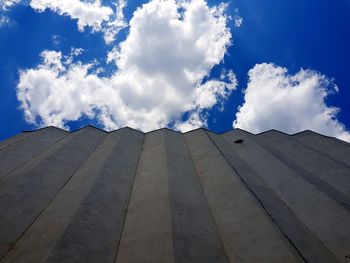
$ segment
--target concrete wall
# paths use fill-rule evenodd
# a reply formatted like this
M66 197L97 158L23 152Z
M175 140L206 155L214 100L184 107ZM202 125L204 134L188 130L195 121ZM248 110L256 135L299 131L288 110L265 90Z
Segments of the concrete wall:
M72 133L51 127L35 131L23 133L0 143L0 262L115 262L119 263L144 262L248 262L350 262L350 149L347 143L309 131L291 136L275 131L254 135L239 129L220 135L201 129L183 134L166 129L157 130L146 134L126 127L109 133L90 126Z

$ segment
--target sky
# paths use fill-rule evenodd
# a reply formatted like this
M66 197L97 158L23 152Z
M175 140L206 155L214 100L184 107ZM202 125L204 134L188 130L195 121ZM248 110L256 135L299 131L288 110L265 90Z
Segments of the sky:
M154 0L148 1L132 0L0 0L0 141L25 130L31 130L51 125L72 131L90 124L108 131L128 126L145 132L165 127L184 132L201 127L220 133L239 128L255 133L276 129L291 134L308 129L327 135L350 141L350 0L283 0L233 0L229 1L199 0Z

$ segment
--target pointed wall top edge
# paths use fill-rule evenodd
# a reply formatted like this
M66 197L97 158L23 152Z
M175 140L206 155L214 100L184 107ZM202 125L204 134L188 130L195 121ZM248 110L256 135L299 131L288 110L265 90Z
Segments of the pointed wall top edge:
M255 136L258 136L266 133L275 132L281 133L288 136L296 136L300 134L307 133L312 133L316 134L332 139L338 139L334 137L321 134L316 132L309 129L301 131L296 133L290 134L280 131L276 129L270 129L263 132L257 133L256 134L240 128L236 128L223 132L218 132L212 131L206 128L202 127L191 130L190 131L182 132L172 129L165 127L157 129L147 132L143 132L137 129L132 128L128 126L121 127L121 128L109 131L100 128L93 125L87 125L85 126L80 128L73 131L68 131L59 127L51 126L44 127L32 130L26 130L22 131L23 133L39 131L39 130L50 129L56 129L69 133L74 133L81 130L88 128L91 128L99 130L103 132L110 133L118 131L123 129L127 129L131 130L145 134L153 133L158 131L165 130L178 133L180 134L184 134L196 132L201 130L204 131L210 132L215 134L222 135L228 133L233 132L236 130L242 131Z

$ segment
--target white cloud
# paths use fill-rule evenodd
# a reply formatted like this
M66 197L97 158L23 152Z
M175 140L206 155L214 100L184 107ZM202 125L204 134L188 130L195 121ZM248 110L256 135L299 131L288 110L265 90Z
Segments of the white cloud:
M237 85L233 72L226 73L219 79L203 80L210 72L213 66L221 62L231 39L231 35L226 25L227 19L224 13L225 5L209 8L204 0L182 1L169 0L165 1L153 0L137 10L130 22L129 34L124 42L114 48L108 57L110 62L114 61L118 69L110 78L102 77L92 71L96 65L74 62L70 56L65 57L59 52L45 50L42 54L43 62L35 68L21 71L17 92L18 97L28 122L40 125L53 125L64 127L66 121L76 120L85 114L91 118L96 117L106 129L113 129L123 126L128 126L147 131L166 126L173 122L175 127L182 130L191 129L206 124L206 110L223 101ZM181 115L186 112L190 115L187 120L181 120Z
M85 27L91 27L94 32L103 32L106 43L110 43L115 40L116 36L121 29L125 28L127 24L124 20L123 9L126 4L125 0L119 0L115 5L115 12L111 7L102 5L100 0L89 1L73 0L30 0L30 6L38 12L43 12L48 9L61 15L68 16L72 19L76 19L79 31L84 31Z
M11 8L15 5L19 3L21 1L19 0L0 0L0 28L3 27L7 26L11 26L12 23L13 25L13 21L6 15L4 14Z
M122 29L127 27L128 25L124 18L124 15L123 10L126 6L126 1L124 0L118 0L115 5L115 11L112 17L107 23L103 25L102 30L104 33L104 39L107 44L112 43L116 38L118 34Z
M0 0L0 9L1 9L5 11L12 7L14 5L20 2L20 0Z
M238 28L239 27L241 27L243 23L243 19L241 15L239 15L239 9L237 8L236 7L234 11L235 15L232 17L233 16L229 16L230 20L233 20L234 22L234 26Z
M259 64L249 71L249 82L245 92L245 103L240 107L233 125L234 127L244 129L256 133L268 130L274 128L289 133L293 133L308 129L345 140L350 142L350 134L340 122L336 118L339 109L332 107L326 105L325 100L327 96L338 91L338 89L331 80L317 72L309 70L301 70L294 75L289 75L286 68L279 67L272 64Z
M0 28L9 24L10 22L10 21L9 17L5 16L0 14Z
M241 27L243 23L243 18L241 16L237 15L235 16L234 17L235 27Z
M89 26L96 30L100 28L102 23L109 20L109 16L114 12L110 7L102 6L100 1L96 0L93 2L85 2L78 0L31 0L30 5L32 8L39 12L44 12L47 8L61 15L65 15L69 16L73 19L77 19L78 26L79 30L83 31L85 26Z

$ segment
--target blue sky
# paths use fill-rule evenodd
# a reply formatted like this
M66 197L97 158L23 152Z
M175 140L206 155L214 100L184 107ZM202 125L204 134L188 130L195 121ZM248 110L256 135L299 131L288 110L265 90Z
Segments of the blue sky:
M72 130L90 124L109 130L129 126L146 131L166 126L183 131L203 126L220 133L238 127L254 132L259 132L273 128L292 133L307 129L349 140L350 118L349 100L350 96L350 2L346 0L331 1L321 0L293 0L197 1L86 1L0 0L0 139L5 139L23 130L29 130L48 125L53 125Z

